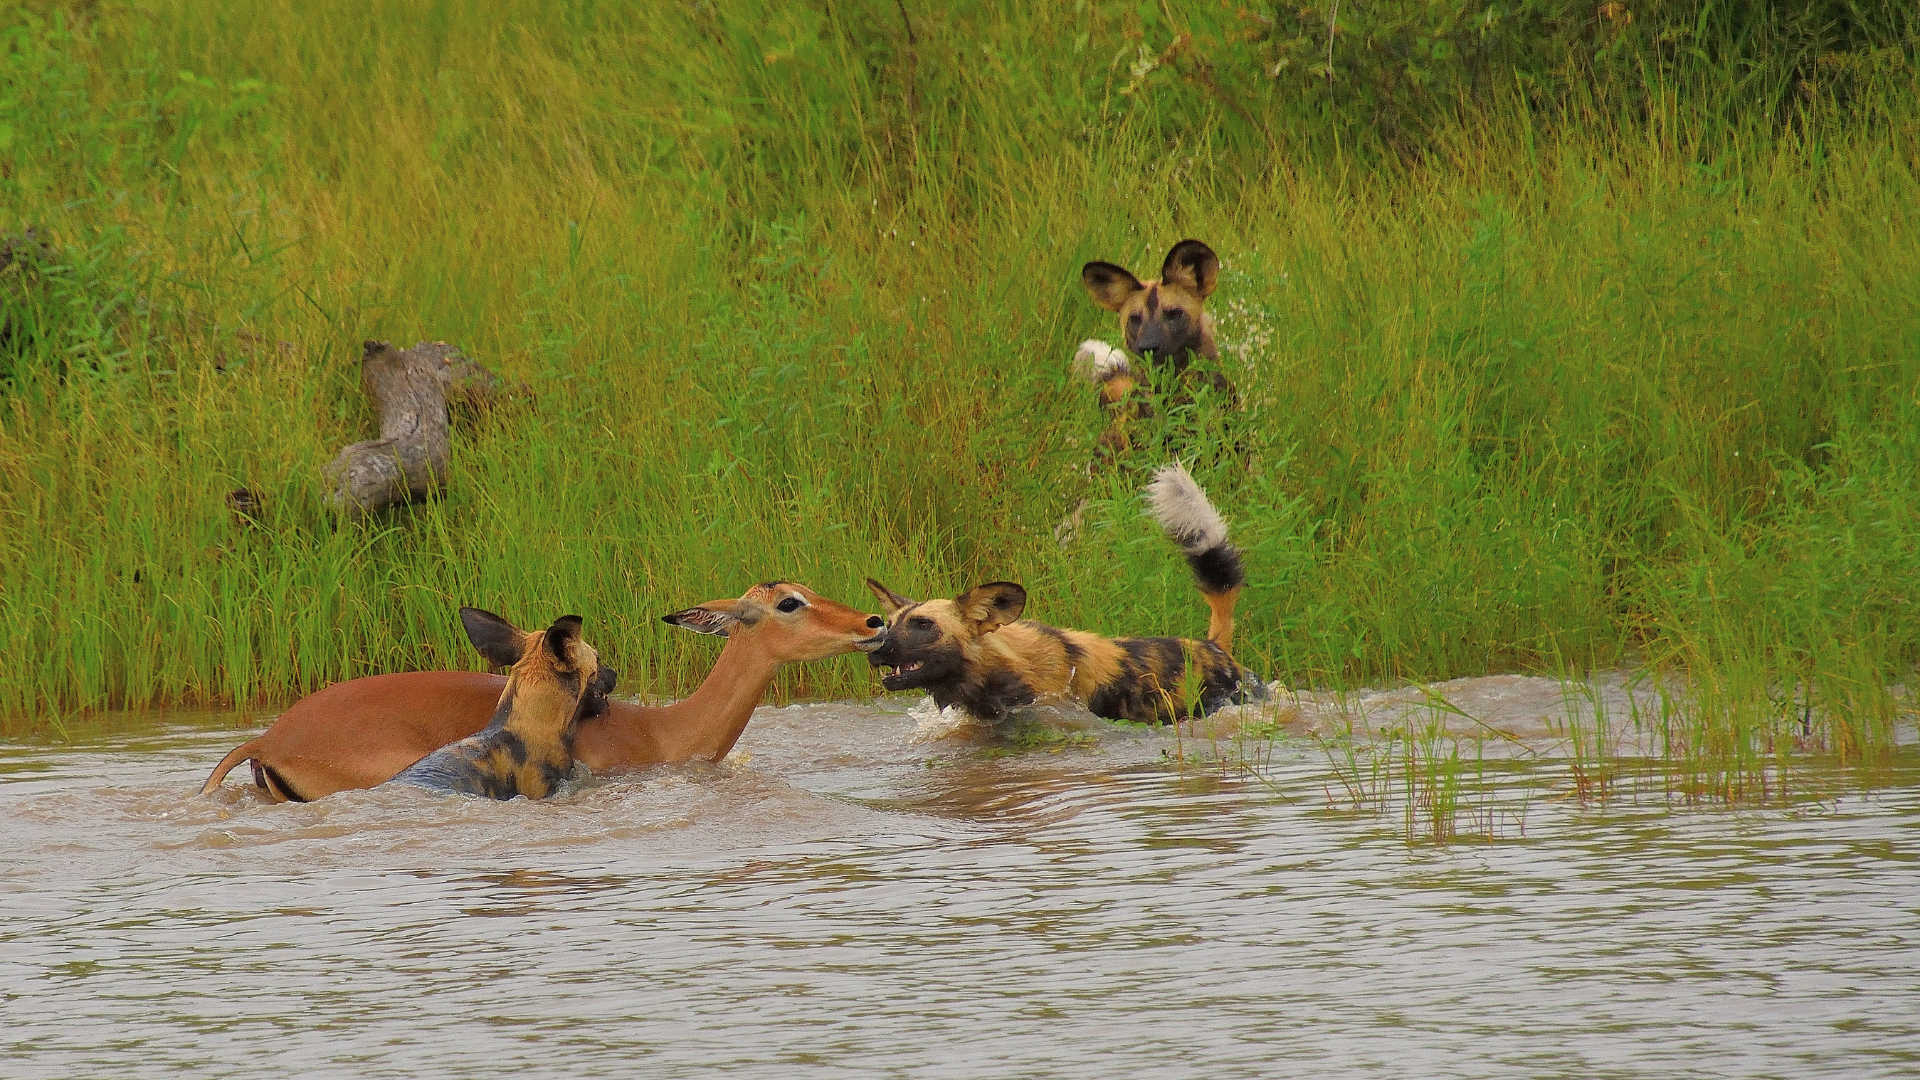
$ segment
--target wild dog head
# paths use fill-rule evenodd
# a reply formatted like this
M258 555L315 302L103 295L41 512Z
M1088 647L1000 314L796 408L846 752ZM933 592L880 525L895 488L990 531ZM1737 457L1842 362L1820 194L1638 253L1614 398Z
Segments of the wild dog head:
M1027 602L1024 587L1010 582L993 582L974 587L953 598L918 602L894 592L873 579L866 579L868 587L880 601L888 626L886 643L868 654L871 667L892 669L881 677L882 686L890 692L917 688L935 690L973 678L980 639L1019 619Z
M715 600L663 616L663 622L699 633L730 637L750 637L781 662L818 660L855 651L873 652L886 640L887 632L882 618L834 602L799 584L777 581L754 586L738 599Z
M542 632L523 632L500 616L478 608L462 607L459 612L470 641L490 664L510 668L509 681L518 689L533 683L557 683L561 693L576 702L573 721L603 714L608 710L608 695L617 683L618 673L600 662L597 651L581 639L582 619L575 615L563 616Z
M1166 256L1159 279L1142 282L1124 268L1108 262L1088 262L1082 270L1083 283L1097 305L1119 314L1126 349L1154 364L1171 364L1175 370L1184 370L1192 353L1213 358L1216 350L1203 306L1218 280L1219 262L1214 252L1200 240L1186 239L1175 245Z
M564 616L545 631L531 633L522 631L500 616L479 608L462 607L459 614L471 643L490 664L519 672L521 663L529 659L531 644L545 644L546 651L532 650L535 666L551 667L553 676L565 680L582 677L577 719L588 719L608 712L608 695L617 684L618 672L600 663L596 651L580 639L581 619L577 616Z

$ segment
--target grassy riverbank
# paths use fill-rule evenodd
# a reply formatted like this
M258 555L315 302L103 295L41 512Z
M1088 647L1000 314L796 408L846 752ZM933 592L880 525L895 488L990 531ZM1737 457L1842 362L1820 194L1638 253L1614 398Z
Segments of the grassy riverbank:
M1910 67L1854 57L1844 100L1739 112L1706 106L1712 79L1515 94L1464 87L1445 116L1406 107L1390 139L1278 77L1235 81L1228 31L1088 5L968 5L903 26L893 4L722 14L672 4L462 13L446 4L108 4L12 25L1 142L6 222L50 231L60 267L10 299L12 385L0 393L0 713L11 730L75 709L181 701L282 700L334 679L389 669L473 664L452 608L473 602L530 622L577 610L631 689L674 695L697 680L712 646L659 625L659 614L781 575L855 602L869 573L918 596L1003 577L1028 584L1035 618L1112 632L1199 631L1205 620L1180 562L1140 515L1127 474L1083 472L1102 417L1066 368L1075 342L1114 329L1079 289L1078 264L1103 257L1149 273L1174 240L1207 238L1227 264L1214 305L1244 397L1248 466L1229 453L1200 470L1249 553L1243 657L1291 683L1333 683L1644 663L1689 672L1699 704L1682 751L1748 760L1804 747L1855 754L1881 747L1920 646L1920 110ZM355 368L362 338L447 339L532 389L535 404L459 432L451 495L374 529L336 527L321 510L320 465L372 427ZM783 693L858 696L875 688L862 662L796 669ZM262 529L237 529L222 498L243 484L266 495ZM1084 527L1062 548L1053 526L1090 495Z

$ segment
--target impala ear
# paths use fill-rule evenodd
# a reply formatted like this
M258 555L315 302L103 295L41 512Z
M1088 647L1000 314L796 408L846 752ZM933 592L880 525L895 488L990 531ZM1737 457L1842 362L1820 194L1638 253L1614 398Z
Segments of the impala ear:
M572 652L572 645L580 640L583 619L576 615L566 615L555 621L544 634L545 645L552 656L562 667L572 667L574 663Z
M663 616L661 621L701 634L729 636L736 627L756 623L762 611L760 606L744 600L726 599L713 601Z
M866 585L881 603L884 616L890 620L898 612L914 605L916 601L894 592L874 579L866 578Z
M1176 284L1195 292L1204 299L1214 291L1219 274L1219 260L1209 246L1199 240L1187 239L1177 244L1170 250L1162 267L1161 278L1163 282Z
M460 616L470 641L490 665L501 667L510 667L517 663L524 653L526 635L503 618L485 610L471 607L461 607Z
M1019 584L1008 582L990 582L969 590L956 597L955 602L961 616L973 625L977 634L988 634L1019 618L1026 602L1026 591Z
M1119 312L1133 295L1144 288L1143 284L1125 268L1106 262L1089 262L1083 266L1082 281L1095 303L1109 311Z

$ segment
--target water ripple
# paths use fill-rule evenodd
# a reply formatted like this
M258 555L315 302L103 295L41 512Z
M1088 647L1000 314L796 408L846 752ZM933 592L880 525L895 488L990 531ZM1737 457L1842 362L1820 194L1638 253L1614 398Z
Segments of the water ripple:
M188 797L234 732L155 725L134 743L0 747L0 807L14 844L0 872L0 1047L10 1075L687 1076L719 1072L772 1077L1258 1077L1315 1074L1388 1077L1903 1076L1920 1069L1920 784L1751 812L1534 798L1521 828L1493 842L1411 847L1394 816L1337 809L1325 757L1284 745L1259 773L1169 761L1187 752L1160 735L1120 732L1012 754L953 737L929 742L917 718L849 705L762 710L736 763L596 779L545 803L485 803L406 790L349 793L304 806L271 806L233 785L214 798ZM1510 793L1558 774L1547 765L1520 767L1498 781Z

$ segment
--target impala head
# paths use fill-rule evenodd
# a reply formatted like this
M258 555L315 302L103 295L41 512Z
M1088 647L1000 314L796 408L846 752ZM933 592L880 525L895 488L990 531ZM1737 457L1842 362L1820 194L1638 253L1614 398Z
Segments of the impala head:
M1203 304L1218 282L1219 260L1209 246L1197 240L1190 239L1179 242L1166 256L1159 280L1142 282L1124 268L1108 262L1088 262L1082 270L1083 283L1096 303L1120 316L1125 346L1130 352L1154 362L1172 363L1177 370L1185 367L1189 353L1202 351L1204 331Z
M869 588L879 600L888 622L886 643L868 654L871 667L892 669L881 677L882 687L891 691L942 685L965 677L968 655L981 638L1020 618L1027 597L1023 586L1009 582L993 582L974 587L953 598L918 602L894 592L874 579L866 579Z
M582 618L574 615L563 616L543 631L523 632L499 616L478 608L462 607L459 612L470 641L491 664L510 668L508 694L521 694L537 686L542 689L554 688L574 702L573 720L593 717L608 711L607 696L617 683L618 672L600 663L597 652L581 638Z
M782 662L817 660L856 651L871 652L886 640L885 624L880 617L856 610L826 598L799 584L777 581L753 586L742 597L712 601L662 617L664 622L700 633L743 638L750 637Z

